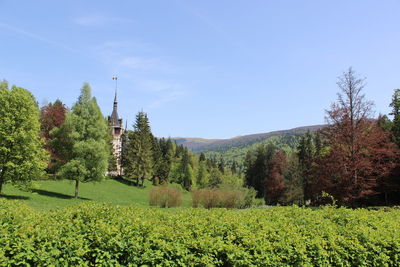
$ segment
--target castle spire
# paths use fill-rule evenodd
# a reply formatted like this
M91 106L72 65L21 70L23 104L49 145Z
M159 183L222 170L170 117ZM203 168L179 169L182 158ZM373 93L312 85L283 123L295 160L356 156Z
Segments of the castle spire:
M111 124L114 125L119 125L119 119L118 112L117 107L118 109L117 92L117 77L114 77L111 79L115 80L115 93L113 109L111 116Z

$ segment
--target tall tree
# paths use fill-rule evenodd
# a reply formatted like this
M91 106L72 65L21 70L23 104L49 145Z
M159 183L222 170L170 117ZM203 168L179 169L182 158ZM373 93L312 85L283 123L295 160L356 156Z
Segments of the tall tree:
M136 120L134 126L134 131L128 133L126 148L124 154L125 160L124 158L123 165L125 174L125 178L129 180L135 179L138 186L140 178L141 182L142 187L145 179L151 180L153 174L154 160L153 156L154 150L154 136L152 135L148 117L147 118L147 114L142 111L136 115Z
M79 182L99 181L103 179L107 171L109 156L109 136L107 123L101 112L96 100L91 94L91 89L88 83L84 83L78 101L72 106L72 112L67 114L64 124L59 128L55 129L55 136L63 137L59 140L55 141L65 148L64 158L66 162L60 169L58 173L60 177L73 180L75 181L75 198L78 198Z
M274 153L272 158L267 165L268 170L265 177L264 181L265 189L265 197L266 203L271 204L276 204L280 201L285 189L284 182L284 173L287 166L287 160L285 152L283 150L279 150Z
M299 166L302 178L303 200L305 202L308 200L312 199L312 187L313 183L312 174L314 159L315 149L312 135L308 130L307 134L302 136L300 140L299 145L297 149L297 153L299 161Z
M20 87L13 86L9 90L8 82L4 81L0 83L0 194L2 191L3 184L7 182L18 183L30 182L30 180L39 178L44 174L43 170L46 168L48 155L43 148L44 143L40 136L39 109L33 95L27 90Z
M339 79L338 84L341 91L338 95L338 101L332 105L330 110L327 111L327 120L329 125L324 132L328 145L330 148L329 153L320 160L319 168L317 172L319 191L324 190L330 193L343 203L354 204L358 200L364 199L376 193L375 189L380 177L387 175L391 168L391 158L393 155L393 143L391 143L387 134L378 126L376 122L370 119L372 107L372 102L366 100L362 90L364 87L364 79L360 79L350 67Z
M48 167L48 172L55 174L58 167L62 162L59 154L57 148L53 146L51 131L55 128L60 127L64 122L66 114L68 110L66 106L60 100L56 100L54 103L50 103L44 106L40 109L40 113L41 135L45 141L45 148L50 155L50 161Z
M389 114L393 116L392 132L393 132L394 139L398 146L400 147L400 89L395 89L390 106L392 109L391 113Z
M192 186L193 182L193 169L192 169L190 156L188 150L185 148L183 151L182 158L180 164L179 171L180 169L180 177L179 182L186 190L190 190Z

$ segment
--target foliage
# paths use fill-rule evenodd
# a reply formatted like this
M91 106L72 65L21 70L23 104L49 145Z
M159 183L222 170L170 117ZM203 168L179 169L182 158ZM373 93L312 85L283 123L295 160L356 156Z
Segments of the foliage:
M163 208L165 208L178 207L182 205L182 193L179 189L171 187L165 185L163 186L158 186L151 189L150 192L149 202L150 206L157 206Z
M63 178L70 179L75 181L75 198L78 198L78 188L79 182L99 181L103 179L106 173L108 166L108 160L110 153L108 126L98 106L95 98L91 96L91 88L86 82L81 89L81 94L72 108L72 112L68 113L64 124L59 128L54 130L54 135L59 137L57 142L61 144L65 149L65 153L63 157L66 162L59 170L58 175Z
M17 202L0 200L0 265L56 266L61 265L88 266L132 265L145 266L312 266L399 266L400 258L400 232L396 231L400 217L400 210L380 211L337 209L330 207L315 210L295 207L282 207L267 209L230 210L224 209L181 209L169 210L134 207L115 207L105 204L89 203L53 211L39 211L33 210Z
M46 168L48 155L43 148L44 143L40 136L39 110L34 97L29 91L20 87L12 86L10 90L7 82L4 81L0 83L0 194L2 191L2 187L5 182L20 183L26 183L34 179L42 178L44 174L43 170Z
M246 208L250 207L256 203L255 199L256 193L254 189L240 188L235 189L233 188L223 188L221 189L212 188L208 189L203 189L195 190L191 192L192 196L192 207L217 208Z

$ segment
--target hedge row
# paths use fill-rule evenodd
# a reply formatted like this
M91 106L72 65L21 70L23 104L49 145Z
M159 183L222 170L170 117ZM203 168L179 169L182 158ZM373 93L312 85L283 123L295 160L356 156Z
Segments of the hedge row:
M32 209L17 201L0 200L0 265L61 265L98 266L132 265L163 266L342 266L400 266L400 210L377 211L324 208L315 210L296 207L281 207L266 209L231 210L221 209L194 209L190 208L170 209L113 206L104 204L84 204L54 211L40 211Z

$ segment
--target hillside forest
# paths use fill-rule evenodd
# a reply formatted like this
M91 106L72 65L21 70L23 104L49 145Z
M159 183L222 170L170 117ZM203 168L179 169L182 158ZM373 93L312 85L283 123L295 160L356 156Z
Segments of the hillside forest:
M20 187L29 188L31 182L37 179L66 179L74 181L75 197L79 196L79 183L100 181L106 178L121 179L132 186L142 187L147 179L154 185L179 184L183 190L192 191L199 189L247 189L270 205L318 205L330 203L354 207L380 205L400 205L400 89L395 89L392 98L387 100L392 110L390 114L373 117L373 103L362 93L366 82L350 67L338 79L338 98L326 111L326 125L294 133L284 133L271 136L259 136L251 142L241 142L237 144L211 146L207 149L189 149L172 138L161 138L153 135L148 116L143 110L136 114L132 130L125 131L122 137L122 166L124 170L122 177L107 177L117 166L112 152L111 135L107 122L91 92L90 84L85 83L75 103L69 108L60 99L40 107L35 98L28 90L14 85L10 87L7 81L0 82L0 194L4 183L11 183Z

